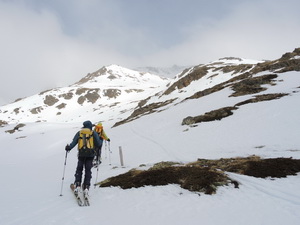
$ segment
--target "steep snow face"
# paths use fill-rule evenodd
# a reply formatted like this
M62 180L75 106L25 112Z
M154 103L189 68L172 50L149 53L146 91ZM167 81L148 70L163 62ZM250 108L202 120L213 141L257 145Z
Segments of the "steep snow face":
M22 99L11 104L1 107L0 119L9 123L32 122L40 121L57 122L72 122L81 121L84 116L97 120L108 120L112 118L121 118L126 117L139 101L164 89L169 80L149 73L142 73L115 65L102 68L91 74L89 74L78 82L68 87L52 89L30 97Z

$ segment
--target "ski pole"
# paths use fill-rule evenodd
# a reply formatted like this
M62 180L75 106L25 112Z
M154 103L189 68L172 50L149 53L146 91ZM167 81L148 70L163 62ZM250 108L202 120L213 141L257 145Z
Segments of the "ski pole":
M94 186L95 189L96 187L98 178L99 166L98 164L97 167L97 171L96 178Z
M65 159L63 173L62 179L61 190L60 196L64 196L62 195L64 180L66 166L67 158L68 151L66 151Z
M105 140L105 159L107 159L107 144Z
M111 152L110 145L110 141L108 142L109 154L109 165L111 165Z

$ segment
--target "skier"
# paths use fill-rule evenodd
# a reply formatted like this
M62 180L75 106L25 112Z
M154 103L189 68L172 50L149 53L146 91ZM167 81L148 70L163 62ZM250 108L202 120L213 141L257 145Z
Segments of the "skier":
M95 155L95 149L102 145L102 141L97 134L97 133L92 130L93 124L89 121L83 122L83 126L82 130L78 131L75 135L72 142L70 144L66 145L65 150L68 152L78 144L78 161L75 176L75 182L74 184L75 188L75 192L79 192L81 187L83 168L85 168L85 175L83 183L83 189L85 194L88 193L92 176L91 169L93 165L93 159Z
M104 130L103 126L101 122L100 122L96 125L95 126L94 131L97 132L97 133L100 138L103 144L103 140L110 142L110 138L108 138ZM96 150L96 155L94 159L93 166L96 167L101 163L101 155L102 143L101 146L97 147Z

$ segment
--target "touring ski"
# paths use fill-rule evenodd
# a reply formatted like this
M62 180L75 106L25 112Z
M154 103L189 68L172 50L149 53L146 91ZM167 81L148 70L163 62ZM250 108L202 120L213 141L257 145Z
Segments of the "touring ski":
M84 205L85 206L90 206L89 198L88 189L86 189L83 191Z
M76 190L76 188L74 184L71 184L70 187L76 199L79 206L84 206L84 203L80 196L81 189L79 187L79 190Z

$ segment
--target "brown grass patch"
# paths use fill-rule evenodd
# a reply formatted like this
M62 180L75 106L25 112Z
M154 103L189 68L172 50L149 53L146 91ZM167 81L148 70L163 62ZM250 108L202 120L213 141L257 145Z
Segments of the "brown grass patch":
M251 176L263 178L270 177L274 177L278 178L285 177L289 175L296 175L300 170L300 160L289 158L281 158L261 159L258 155L245 158L231 158L215 160L199 159L195 162L184 164L186 165L173 162L163 162L156 164L151 168L147 170L139 170L133 169L126 173L113 177L107 179L97 184L100 187L104 187L117 186L123 189L136 188L147 186L159 186L171 184L177 184L181 187L190 191L197 192L202 192L206 194L212 194L216 193L217 187L233 183L236 188L239 186L238 182L230 179L226 174L225 171Z

